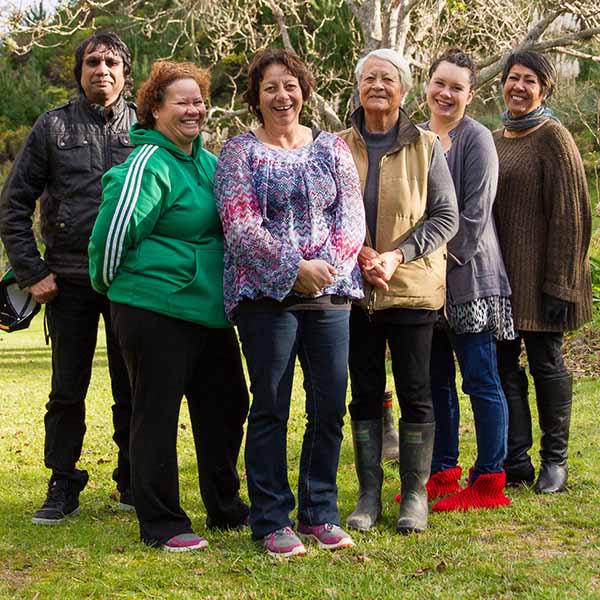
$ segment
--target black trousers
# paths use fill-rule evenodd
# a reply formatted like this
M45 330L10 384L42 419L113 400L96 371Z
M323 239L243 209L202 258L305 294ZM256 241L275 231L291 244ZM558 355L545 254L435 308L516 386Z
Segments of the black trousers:
M401 411L402 420L409 423L429 423L434 421L434 416L430 383L430 360L433 323L427 323L415 325L401 324L378 324L372 321L365 310L353 306L350 318L350 341L349 364L352 397L349 409L352 420L371 420L381 418L383 414L382 398L385 391L386 375L386 341L389 346L392 362L392 370Z
M248 515L248 507L239 497L240 482L236 468L249 402L237 339L233 329L212 329L154 312L116 303L110 303L114 327L130 375L133 398L131 437L132 485L142 541L159 545L175 535L192 532L190 520L180 505L177 454L176 447L180 406L183 395L187 397L197 457L200 491L208 516L207 525L226 528L240 525Z
M80 457L85 431L85 400L90 382L92 366L96 346L99 318L102 314L105 324L108 364L114 401L113 408L114 440L118 447L118 461L113 477L120 492L130 488L129 444L129 431L131 411L131 395L127 371L111 328L111 320L108 298L97 293L88 285L79 285L59 278L58 283L59 292L53 301L47 304L46 311L52 346L52 380L45 418L45 466L52 470L53 479L83 480L83 473L75 468Z
M518 336L515 340L501 341L497 344L498 364L501 378L520 369L519 358L521 351L521 343L524 342L530 371L533 378L538 380L560 378L569 374L564 362L562 351L563 332L543 332L517 331Z
M522 340L524 342L530 371L534 381L545 381L566 377L570 374L564 363L562 352L563 332L539 332L519 331L516 340L498 342L497 348L498 364L500 377L507 401L509 426L508 431L507 456L504 465L507 474L534 472L528 452L532 446L532 421L528 398L528 384L526 375L519 361ZM543 397L538 397L538 404L545 401Z

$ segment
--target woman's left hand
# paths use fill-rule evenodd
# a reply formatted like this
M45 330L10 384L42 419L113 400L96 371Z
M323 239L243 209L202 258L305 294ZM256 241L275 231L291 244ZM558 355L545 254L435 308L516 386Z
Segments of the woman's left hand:
M367 267L362 268L363 275L366 280L373 285L387 291L389 287L387 284L400 264L404 262L403 253L399 250L395 250L382 253L370 259Z
M404 262L404 256L401 250L397 249L392 251L384 252L379 255L379 259L381 266L381 276L385 281L389 281L398 267Z
M317 294L323 290L334 282L334 278L337 274L337 270L331 265L325 261L320 259L316 259L306 260L302 259L300 264L296 281L293 287L294 290L304 294Z

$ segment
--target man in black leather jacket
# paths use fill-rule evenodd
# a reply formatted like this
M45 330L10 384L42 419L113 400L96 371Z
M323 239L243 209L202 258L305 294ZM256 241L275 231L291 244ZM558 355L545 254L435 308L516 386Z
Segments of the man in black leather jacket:
M32 518L35 524L55 524L79 513L79 494L88 481L88 472L75 468L80 456L85 429L85 399L90 381L100 314L104 319L107 343L107 355L114 401L113 411L114 439L118 447L118 465L113 474L120 496L119 507L132 510L128 452L131 397L127 372L111 330L108 300L91 289L88 271L87 245L96 217L102 194L101 177L111 167L125 160L132 149L128 134L129 128L136 120L134 107L126 102L122 94L129 85L131 57L127 46L114 33L95 33L76 48L74 73L82 95L63 106L49 111L38 119L17 157L0 196L0 234L19 285L28 288L37 302L46 304L46 315L52 346L52 383L45 418L45 466L52 470L46 500ZM41 225L45 254L41 258L32 228L32 217L38 197L40 201Z

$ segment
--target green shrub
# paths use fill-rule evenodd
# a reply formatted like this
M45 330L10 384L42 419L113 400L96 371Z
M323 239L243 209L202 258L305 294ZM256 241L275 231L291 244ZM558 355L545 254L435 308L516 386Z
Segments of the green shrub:
M590 263L592 279L592 293L594 310L597 312L600 312L600 258L592 256L590 258Z
M19 69L10 69L0 70L0 113L10 125L10 128L15 129L21 126L31 126L41 114L51 108L66 102L71 94L68 89L55 85L49 85L34 61L30 61Z
M15 129L3 129L0 122L0 165L4 167L4 161L10 161L14 160L16 156L31 128L27 126L20 126Z

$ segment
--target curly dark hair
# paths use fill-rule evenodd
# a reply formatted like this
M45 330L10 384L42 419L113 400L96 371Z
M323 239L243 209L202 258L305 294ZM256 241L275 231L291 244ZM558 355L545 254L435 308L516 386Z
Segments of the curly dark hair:
M82 94L84 93L81 83L81 79L84 57L86 53L95 51L99 46L103 46L114 53L120 56L123 62L123 71L125 80L124 93L129 94L133 88L133 83L130 77L131 71L131 54L129 49L119 36L112 32L104 32L96 32L82 41L76 49L75 54L75 58L74 75L79 89Z
M501 77L501 82L503 86L507 79L511 69L515 65L521 65L530 69L538 76L545 102L553 93L556 83L557 75L555 67L549 59L542 54L531 51L518 51L510 54L507 59L504 65Z
M248 105L249 111L256 116L263 124L264 121L259 107L260 83L267 68L273 64L281 64L288 70L291 75L297 78L302 92L303 102L307 101L315 84L314 78L309 70L294 52L282 49L271 49L267 48L259 51L255 54L249 67L248 80L247 88L243 95L243 99Z
M447 62L455 65L459 67L468 69L471 89L475 89L478 71L475 63L469 55L459 48L452 48L447 50L441 55L434 60L429 69L428 74L430 80L435 71L442 62Z
M210 74L208 70L201 69L192 63L186 62L157 61L153 65L149 78L142 84L138 92L136 101L138 121L144 127L153 129L155 122L153 111L162 105L167 87L174 82L181 79L192 79L198 84L204 101L208 98L210 82Z

